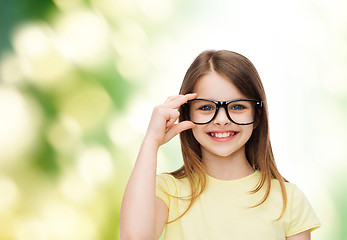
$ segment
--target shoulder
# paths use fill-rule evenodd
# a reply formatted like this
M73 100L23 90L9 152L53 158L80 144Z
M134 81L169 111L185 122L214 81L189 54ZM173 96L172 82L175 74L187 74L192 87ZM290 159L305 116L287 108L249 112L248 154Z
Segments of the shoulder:
M157 180L169 181L173 181L175 178L175 177L168 173L159 173L161 174L157 174L156 177Z
M285 183L286 190L287 194L288 202L289 203L292 210L298 209L302 209L301 210L308 207L311 208L311 206L308 199L305 194L296 184L290 183Z
M288 195L288 196L292 196L296 191L300 191L297 185L293 183L285 182L284 185L285 185L286 191Z
M186 178L178 179L176 178L172 175L168 173L161 173L156 176L156 184L158 189L158 187L164 189L165 189L169 192L178 191L176 190L182 187L185 186L188 181L188 179Z
M182 181L180 180L182 179L178 179L174 177L174 176L169 173L161 173L156 176L156 181L160 183L171 184L176 184Z
M307 201L307 199L304 193L296 184L292 183L285 182L285 186L287 194L288 200L293 201Z
M309 203L307 198L303 191L295 184L294 183L284 182L284 185L287 197L287 202L289 207L295 207L302 208L310 204L307 203ZM271 190L274 194L278 194L282 195L282 192L280 184L278 180L276 179L272 179L271 184Z
M181 197L182 193L186 193L189 192L189 182L187 178L178 179L168 173L163 173L156 176L156 196L163 200L170 210L171 203L177 201L177 197Z
M295 192L297 192L302 193L296 184L288 182L284 182L284 186L288 197L292 196ZM271 192L272 190L276 191L280 191L281 193L281 188L279 180L275 179L272 179L271 182Z
M296 184L287 182L284 182L284 186L286 194L287 200L287 207L291 207L294 203L295 206L298 203L306 202L307 200L306 196L305 195ZM275 197L275 199L281 200L282 202L282 189L280 183L277 179L272 179L271 183L270 196Z

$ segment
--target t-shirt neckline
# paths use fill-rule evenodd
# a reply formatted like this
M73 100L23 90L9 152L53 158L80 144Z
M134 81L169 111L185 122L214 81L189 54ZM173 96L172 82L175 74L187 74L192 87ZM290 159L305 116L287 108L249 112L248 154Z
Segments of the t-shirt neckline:
M218 179L207 174L206 174L208 179L213 182L227 184L239 183L240 182L246 181L253 178L258 177L256 176L260 175L260 171L259 170L255 170L254 172L248 175L237 179L225 180Z

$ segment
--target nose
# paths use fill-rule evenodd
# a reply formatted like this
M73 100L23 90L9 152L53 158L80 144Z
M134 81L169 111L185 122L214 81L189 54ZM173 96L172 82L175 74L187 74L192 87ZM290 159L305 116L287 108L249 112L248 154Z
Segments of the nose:
M222 107L218 110L216 117L215 115L215 117L213 121L214 124L221 125L223 126L231 123L230 119L228 118L226 110Z

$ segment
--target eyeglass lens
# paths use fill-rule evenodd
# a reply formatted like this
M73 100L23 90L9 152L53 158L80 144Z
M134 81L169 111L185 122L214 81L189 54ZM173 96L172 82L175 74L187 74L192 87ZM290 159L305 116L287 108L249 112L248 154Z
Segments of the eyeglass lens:
M256 104L252 101L241 100L229 103L227 107L228 113L230 117L235 123L242 124L249 124L254 122ZM192 100L189 105L189 116L191 121L202 124L207 123L214 117L217 110L217 106L214 102L203 100Z

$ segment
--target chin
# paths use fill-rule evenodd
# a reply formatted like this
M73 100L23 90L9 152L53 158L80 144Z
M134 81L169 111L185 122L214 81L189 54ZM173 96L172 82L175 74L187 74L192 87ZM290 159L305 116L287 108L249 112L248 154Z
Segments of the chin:
M214 156L226 158L236 154L242 149L218 149L210 150L205 148L205 151L209 152L209 154L216 155Z

